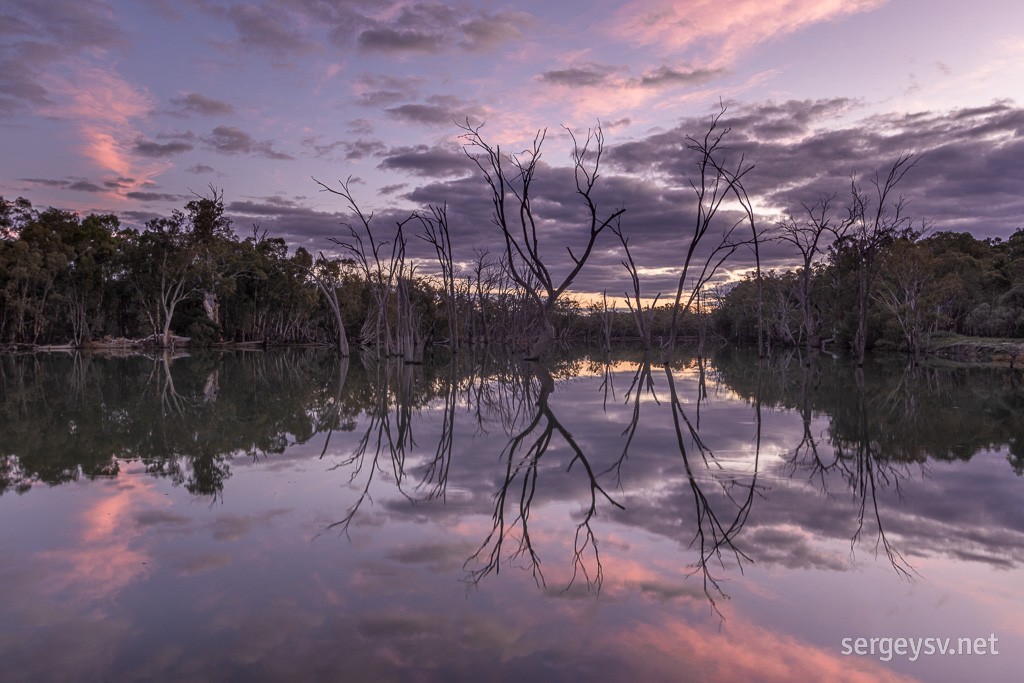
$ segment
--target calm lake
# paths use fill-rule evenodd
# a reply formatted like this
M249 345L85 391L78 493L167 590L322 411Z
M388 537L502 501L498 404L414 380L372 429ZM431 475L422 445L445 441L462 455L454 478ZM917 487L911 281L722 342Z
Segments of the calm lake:
M156 358L55 355L0 355L0 680L7 681L279 681L622 681L1019 680L1024 651L1024 387L1008 370L874 363L857 372L845 359L784 353L763 361L744 351L722 350L705 359L682 353L668 366L634 352L562 357L544 366L498 358L466 357L412 366L338 357L327 351L290 349Z

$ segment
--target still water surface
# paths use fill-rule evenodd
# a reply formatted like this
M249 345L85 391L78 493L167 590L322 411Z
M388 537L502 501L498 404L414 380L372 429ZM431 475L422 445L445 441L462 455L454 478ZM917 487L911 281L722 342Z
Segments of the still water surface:
M1005 369L919 368L879 363L858 372L841 359L780 354L766 362L733 350L703 360L683 354L668 366L633 353L563 358L546 366L472 357L412 366L339 359L323 351L291 350L182 357L3 356L0 368L0 680L299 680L448 681L1017 680L1024 658L1024 390ZM948 637L952 651L970 637L973 653L939 654Z

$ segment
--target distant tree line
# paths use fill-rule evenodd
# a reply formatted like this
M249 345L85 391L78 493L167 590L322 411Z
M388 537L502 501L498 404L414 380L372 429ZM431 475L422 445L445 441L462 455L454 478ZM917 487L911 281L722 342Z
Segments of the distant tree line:
M920 157L901 154L885 172L852 180L845 202L830 194L767 227L758 224L742 181L754 167L743 159L727 161L723 140L730 131L719 126L724 106L703 135L687 138L678 148L693 161L693 213L679 225L686 251L678 259L678 288L667 305L644 289L622 220L627 207L602 208L597 188L605 139L599 126L579 138L570 131L575 190L582 208L578 236L586 242L561 275L553 272L533 194L546 131L539 131L531 148L515 154L504 153L467 122L463 142L491 194L494 221L505 248L496 255L478 249L470 262L457 263L453 255L446 203L412 212L387 229L361 210L346 183L321 188L343 198L353 222L341 224L333 256L288 247L254 225L251 236L239 238L225 213L222 193L212 186L167 217L154 218L141 230L124 227L114 215L80 215L52 208L38 211L26 199L0 200L0 346L66 344L79 348L114 338L141 339L156 347L169 347L183 334L192 343L331 344L345 357L355 345L378 355L419 363L427 347L468 348L499 347L536 359L558 344L583 341L608 349L620 341L670 353L679 339L757 342L761 356L772 346L847 349L862 365L867 349L901 349L917 359L937 333L1024 338L1024 228L1005 241L954 233L929 234L925 223L912 221L897 187ZM622 292L628 310L616 309L606 296L585 306L570 293L605 228L617 237L633 290ZM759 252L768 240L790 246L797 267L784 272L761 272ZM740 249L753 251L758 268L738 283L720 284L720 268ZM407 255L410 240L423 240L432 252L428 278L417 271L427 262Z
M850 349L863 360L863 349L903 351L916 358L926 351L933 335L953 333L978 337L1024 337L1024 229L1019 229L1008 239L978 239L968 233L940 232L926 236L913 229L894 232L881 241L877 257L877 273L868 292L862 326L858 291L861 257L859 245L843 237L834 242L820 261L783 272L772 271L762 274L764 327L772 344L813 347L829 342L839 349ZM714 330L728 340L753 340L756 334L755 279L751 274L723 295L713 313Z
M0 200L0 346L72 345L76 348L118 339L145 339L156 348L173 345L176 334L188 337L194 346L218 343L311 343L337 346L348 356L348 339L381 355L420 360L426 345L460 346L506 345L524 349L531 318L529 296L515 283L505 260L480 250L472 263L457 269L452 260L444 207L435 215L412 215L384 240L377 235L378 228L351 203L362 223L334 242L344 255L331 258L299 248L291 254L283 239L274 238L254 227L251 236L239 238L225 215L222 193L212 188L207 196L198 196L167 217L153 219L141 230L123 226L114 215L80 215L59 209L36 210L27 199ZM444 278L422 278L405 254L407 236L415 235L433 244L444 265ZM550 310L551 321L565 339L585 334L580 305L566 295Z

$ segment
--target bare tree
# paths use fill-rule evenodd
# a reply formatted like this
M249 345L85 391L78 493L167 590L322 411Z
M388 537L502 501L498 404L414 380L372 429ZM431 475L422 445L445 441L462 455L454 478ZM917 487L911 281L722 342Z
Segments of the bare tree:
M641 286L638 269L628 247L628 239L624 236L620 226L616 225L612 230L620 239L626 258L621 261L622 265L626 268L630 275L633 286L632 296L629 292L624 293L627 305L631 312L644 350L650 350L652 345L651 334L654 311L661 293L657 294L651 304L645 307L642 302L641 291Z
M753 229L753 212L748 210L749 201L744 206L746 213L738 222L727 225L721 233L718 243L708 253L693 284L685 304L681 306L684 289L691 274L691 268L696 266L697 251L716 219L724 201L730 196L740 200L747 197L742 190L742 178L753 168L742 157L734 170L729 170L720 159L724 150L723 141L730 129L719 129L719 123L726 110L724 105L712 118L707 131L702 138L687 137L685 147L697 155L698 178L689 181L697 199L697 211L673 305L673 312L667 347L670 352L675 346L680 315L690 307L705 284L712 279L719 267L744 241L734 239L733 232L743 223L749 221Z
M362 344L374 347L378 355L400 355L408 362L421 362L425 341L419 331L419 316L412 308L409 287L415 268L406 266L405 257L406 241L403 232L404 225L415 218L415 214L398 221L394 239L387 241L378 241L371 225L373 214L364 214L358 206L349 188L350 181L339 182L340 190L313 179L323 190L343 197L359 222L359 229L349 223L343 223L349 234L348 239L331 238L332 242L350 253L361 270L373 297L376 310L374 315L368 316L361 335ZM397 329L392 330L388 314L390 297L395 294L396 321ZM390 256L383 248L391 244Z
M338 336L338 349L341 356L346 357L350 355L350 350L338 295L338 283L332 271L331 264L321 251L317 260L307 272L312 276L318 288L324 296L335 317Z
M830 207L835 198L835 194L822 194L814 205L801 204L807 217L798 222L791 214L776 224L780 232L778 238L795 246L800 253L803 260L798 292L800 300L805 344L808 349L816 348L822 345L821 329L822 319L820 310L811 297L811 279L812 269L815 259L827 245L821 243L830 233L836 241L845 235L851 224L850 217L834 222Z
M588 242L579 257L567 248L574 265L566 276L557 283L541 256L537 225L538 218L533 207L532 184L538 169L546 130L537 132L531 148L517 154L503 154L500 147L486 142L481 133L482 126L472 127L468 121L463 127L466 152L483 174L490 189L494 212L492 220L500 229L505 240L507 265L514 280L531 298L539 314L537 322L538 331L526 357L536 359L545 352L555 337L552 315L558 299L580 273L589 257L599 234L626 211L622 207L601 218L592 192L599 175L604 138L600 125L588 131L585 140L581 146L571 130L566 129L573 141L572 153L576 190L587 209Z
M896 187L919 160L914 153L903 153L896 159L884 177L877 173L869 181L874 191L866 190L859 186L855 177L851 182L851 197L848 209L848 218L850 229L839 244L852 252L855 261L858 280L857 287L858 324L854 342L854 351L858 366L862 366L864 362L868 330L868 314L875 279L886 256L886 250L900 232L911 228L911 220L906 214L906 198L902 195L897 198L893 197Z
M456 276L447 217L447 202L440 207L428 206L429 215L421 213L416 214L423 228L423 232L417 236L433 245L441 271L448 323L448 346L454 352L458 352L460 344L456 287Z

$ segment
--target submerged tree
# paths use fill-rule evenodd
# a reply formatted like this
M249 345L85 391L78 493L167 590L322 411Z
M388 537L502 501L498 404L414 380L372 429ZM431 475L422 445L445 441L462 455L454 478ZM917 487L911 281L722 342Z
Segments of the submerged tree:
M779 240L790 243L796 247L802 259L798 292L802 316L803 341L808 349L817 348L822 344L822 314L817 301L812 298L811 286L812 282L812 270L816 257L823 252L826 247L822 242L829 233L837 240L843 238L851 223L851 218L843 219L836 222L831 213L830 205L835 199L835 194L823 194L814 205L802 204L806 217L799 221L791 215L778 222Z
M727 258L742 244L749 241L734 238L734 231L744 222L749 222L752 229L752 245L757 246L758 236L749 200L743 187L743 178L754 167L741 158L733 171L721 158L726 149L722 142L731 129L719 127L720 120L727 110L724 106L712 118L706 133L700 138L686 136L685 149L696 154L697 178L688 180L696 198L697 209L689 242L672 307L672 318L667 347L670 351L675 348L681 314L689 309L701 292ZM686 303L681 306L684 289L692 274L691 269L697 266L697 253L716 219L723 204L731 196L741 204L744 214L739 220L725 226L720 234L718 242L710 249L693 281Z
M887 254L888 248L903 231L911 229L911 218L906 215L906 197L894 197L897 185L917 163L914 153L904 153L896 159L884 177L877 173L868 181L873 190L865 190L854 178L851 182L851 197L848 209L850 229L837 243L840 252L847 252L853 264L857 279L856 285L857 327L854 339L853 349L858 365L863 365L867 345L869 308L873 297L875 280Z
M537 329L527 357L533 359L540 357L549 347L555 337L553 317L559 298L570 286L582 270L590 256L599 234L626 211L622 207L606 214L599 213L593 189L599 176L601 159L604 148L604 136L600 125L589 130L581 146L572 131L566 128L573 143L572 154L576 191L586 209L587 244L578 257L567 247L574 265L560 281L556 281L542 257L537 223L540 219L533 206L532 186L538 169L546 130L537 132L531 148L518 154L504 154L499 146L493 146L484 139L480 126L471 126L468 121L463 127L466 154L479 168L490 189L493 208L492 222L501 230L505 243L506 264L511 277L530 297L537 310Z

